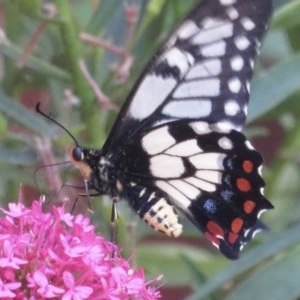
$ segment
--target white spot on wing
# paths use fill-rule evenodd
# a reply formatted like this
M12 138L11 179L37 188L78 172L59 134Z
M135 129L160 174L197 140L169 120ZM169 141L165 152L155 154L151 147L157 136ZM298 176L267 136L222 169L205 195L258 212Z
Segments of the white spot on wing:
M222 170L224 169L223 165L223 161L226 156L225 154L219 153L202 153L197 155L196 155L189 158L189 160L197 169L201 170L205 169L210 170Z
M164 126L162 127L151 131L145 135L142 139L142 144L143 148L148 154L152 155L157 154L165 150L176 143L176 140L172 137L168 131L168 126Z
M207 116L211 113L211 101L207 100L176 100L178 101L174 100L170 102L163 108L162 113L169 116L177 118L199 118Z
M267 209L263 209L259 211L257 215L258 220L259 219L263 213L267 211Z
M151 115L165 99L168 95L173 89L176 85L177 81L173 78L169 77L170 78L162 78L161 76L151 75L147 75L143 80L141 84L133 98L131 103L129 107L129 112L132 118L137 119L143 119Z
M253 58L249 58L249 64L251 68L252 70L254 66L254 59Z
M230 63L232 70L237 71L241 71L244 66L244 62L243 58L239 55L237 55L233 56L230 60Z
M246 140L245 143L246 147L251 150L255 150L255 149L250 142L251 141Z
M234 5L232 4L236 3L236 0L219 0L221 5L225 6Z
M250 45L250 41L244 36L240 35L236 37L235 36L234 42L237 48L242 51L247 49Z
M141 190L139 194L139 197L141 197L145 194L146 190L146 188L145 188Z
M233 148L233 146L232 141L228 138L224 136L225 137L221 137L218 141L218 145L222 148L226 150L229 150Z
M246 103L243 108L243 113L244 111L245 117L248 113L248 107Z
M225 54L226 48L226 44L224 40L221 40L212 44L201 47L201 54L206 57L215 57L224 56Z
M233 24L231 23L224 23L220 26L204 30L201 31L192 38L191 41L192 44L205 44L210 43L223 39L231 37L233 34Z
M184 209L187 209L189 206L191 202L188 198L171 185L166 181L156 181L155 183L158 188L159 188L170 196L172 200L176 202L176 204Z
M262 176L262 165L260 165L257 169L259 175Z
M241 83L240 79L237 77L233 77L235 78L232 78L228 81L228 85L231 92L236 93L238 93L241 89L242 86Z
M248 79L246 82L246 87L249 94L250 92L250 82Z
M245 30L250 31L254 29L255 27L255 23L248 17L242 17L240 21Z
M178 98L182 97L186 98L187 97L201 97L214 96L218 96L220 93L220 80L217 78L213 78L209 79L197 80L185 82L179 85L174 94L174 97Z
M186 75L186 79L190 79L208 77L216 76L220 74L222 70L221 67L221 60L217 59L212 59L207 61L206 61L195 64Z
M167 150L165 153L165 154L183 157L186 157L194 155L203 151L202 150L198 145L196 139L192 139L190 140L184 141L175 145Z
M239 17L239 14L237 10L233 7L229 7L227 10L227 13L231 20L235 20L236 19Z
M238 113L240 112L240 107L237 102L237 101L233 99L230 99L226 101L224 105L224 110L226 115L229 116L234 116Z
M232 129L233 127L236 130L240 131L242 128L242 126L238 126L238 125L232 123L231 121L227 120L223 120L211 125L212 128L216 131L226 133L230 132Z
M150 162L150 169L151 173L154 177L163 178L174 178L179 177L184 173L185 169L183 162L181 158L162 154L161 155L157 155L153 157L151 157Z
M195 133L200 135L210 133L211 131L211 130L208 123L207 122L197 121L198 122L193 122L189 123L189 126L193 129Z

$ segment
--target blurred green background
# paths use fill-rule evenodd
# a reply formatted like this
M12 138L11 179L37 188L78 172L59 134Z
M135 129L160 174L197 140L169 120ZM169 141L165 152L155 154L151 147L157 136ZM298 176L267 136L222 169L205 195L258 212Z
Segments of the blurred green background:
M196 0L127 0L109 0L98 1L66 0L47 1L0 0L0 194L1 204L5 206L7 202L21 198L28 204L41 193L45 193L52 204L66 196L73 200L78 198L78 190L65 185L82 186L82 180L74 170L65 164L57 166L46 166L67 160L66 149L73 144L71 138L59 128L35 113L35 104L40 101L42 110L49 113L72 133L83 146L101 148L119 109L139 74L159 44L193 5ZM154 232L140 221L123 202L119 207L119 240L125 255L133 261L135 265L144 267L149 278L163 273L163 299L228 299L300 299L300 101L300 0L274 0L274 15L259 58L256 64L249 109L248 125L244 131L265 158L264 178L267 184L266 195L276 208L262 218L271 230L257 236L246 248L238 261L230 262L222 256L189 224L184 221L185 233L178 239L171 239ZM92 216L101 233L109 236L110 203L108 199L91 199ZM79 67L79 61L114 105L113 109L100 103ZM82 33L86 33L106 41L104 47L94 45L82 39ZM76 203L76 211L85 210L89 207L86 199L81 197ZM135 60L129 69L132 56ZM106 97L99 98L106 101Z

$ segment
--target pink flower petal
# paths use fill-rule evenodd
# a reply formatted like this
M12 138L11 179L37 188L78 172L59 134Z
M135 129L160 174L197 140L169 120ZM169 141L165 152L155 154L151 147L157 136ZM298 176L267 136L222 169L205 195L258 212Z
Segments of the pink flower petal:
M100 236L96 235L94 226L90 224L90 220L81 215L75 217L64 211L64 207L53 207L52 211L44 214L40 202L34 201L31 208L26 208L21 204L9 204L9 210L0 209L4 215L0 220L0 263L2 278L6 281L0 281L0 298L22 299L26 295L31 295L31 299L49 299L53 298L67 300L101 299L105 300L142 299L154 300L159 299L159 293L156 288L151 288L144 278L144 273L140 270L135 271L131 269L129 262L121 257L118 247Z

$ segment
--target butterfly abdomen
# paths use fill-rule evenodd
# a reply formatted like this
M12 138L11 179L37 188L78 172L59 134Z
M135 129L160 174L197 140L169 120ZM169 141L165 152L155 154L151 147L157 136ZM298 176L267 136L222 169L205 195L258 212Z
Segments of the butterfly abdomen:
M168 198L161 192L154 189L139 185L132 181L129 183L129 187L126 192L125 198L133 209L135 211L139 214L140 218L146 222L150 226L155 230L162 232L169 236L178 237L182 232L182 226L179 222L177 213L174 207L170 202Z

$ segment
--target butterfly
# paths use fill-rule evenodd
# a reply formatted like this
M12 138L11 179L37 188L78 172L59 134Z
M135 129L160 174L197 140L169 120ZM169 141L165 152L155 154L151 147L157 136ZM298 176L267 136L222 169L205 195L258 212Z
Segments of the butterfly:
M264 182L261 176L262 157L251 145L241 131L246 119L251 77L255 58L257 54L271 14L271 0L202 0L177 28L150 62L130 93L102 149L89 149L76 144L70 151L71 162L79 169L89 188L95 190L101 195L107 194L115 202L125 199L136 213L156 231L160 231L169 236L177 237L183 232L178 213L183 215L201 231L208 240L230 259L236 259L244 246L264 226L259 220L261 213L274 207L263 195Z

